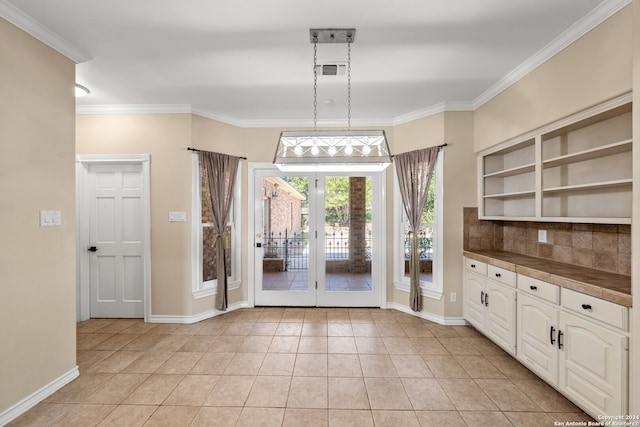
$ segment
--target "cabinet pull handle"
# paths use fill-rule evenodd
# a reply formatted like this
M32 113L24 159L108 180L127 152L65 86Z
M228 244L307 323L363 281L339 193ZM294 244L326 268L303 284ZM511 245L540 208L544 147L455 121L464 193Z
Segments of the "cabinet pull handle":
M488 306L488 300L489 294L487 293L485 293L485 300L484 302L485 306Z
M558 333L557 341L558 345L558 349L562 349L564 345L562 341L563 332L559 330Z
M537 291L538 287L537 289L537 286L531 285L530 288L532 291Z
M481 304L484 305L485 295L484 291L481 291Z
M499 277L497 278L501 277L501 274L500 273L495 273L495 277Z
M555 329L552 325L550 328L550 341L551 345L553 345L555 344L555 340L554 335Z
M470 267L472 268L476 268L476 265L475 264L471 264Z
M592 306L588 304L582 304L582 308L586 310L591 310L592 308Z

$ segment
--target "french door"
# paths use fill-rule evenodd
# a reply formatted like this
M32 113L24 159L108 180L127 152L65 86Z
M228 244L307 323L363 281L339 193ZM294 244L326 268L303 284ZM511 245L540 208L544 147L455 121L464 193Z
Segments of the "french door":
M302 306L381 307L385 251L382 242L384 237L383 172L348 173L283 173L273 167L254 171L254 230L253 234L255 305Z

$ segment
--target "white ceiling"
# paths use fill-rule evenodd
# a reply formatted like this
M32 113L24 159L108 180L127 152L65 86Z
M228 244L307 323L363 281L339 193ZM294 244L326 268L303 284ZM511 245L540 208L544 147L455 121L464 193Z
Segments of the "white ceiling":
M304 0L91 0L0 0L0 14L77 61L77 82L90 88L91 95L77 100L79 111L120 111L124 110L191 111L241 126L310 124L313 116L313 47L309 40L309 28L356 28L356 38L352 48L352 115L354 124L394 124L444 109L474 109L566 44L623 6L629 0L324 0L315 2ZM321 76L318 83L318 119L320 124L344 122L346 115L346 78ZM346 61L346 45L319 44L318 62Z

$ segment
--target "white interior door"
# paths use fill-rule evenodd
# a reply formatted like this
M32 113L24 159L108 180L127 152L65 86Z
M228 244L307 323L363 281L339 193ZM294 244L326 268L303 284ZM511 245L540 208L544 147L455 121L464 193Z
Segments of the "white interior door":
M305 173L283 173L274 168L255 170L253 186L254 198L254 230L251 243L254 253L255 305L310 306L381 307L385 249L381 243L384 237L384 224L383 193L381 187L383 173L361 173L357 174L341 173L327 174ZM337 191L350 191L350 176L366 180L366 208L363 194L361 210L364 219L356 226L337 214L336 209L350 209L349 195L341 194L347 201L341 202L329 193ZM355 226L359 229L360 245L356 251L353 246ZM356 253L362 255L359 263L353 260Z
M144 318L144 232L143 173L141 164L92 164L88 166L87 189L89 224L89 245L86 249L89 253L90 311L90 318Z

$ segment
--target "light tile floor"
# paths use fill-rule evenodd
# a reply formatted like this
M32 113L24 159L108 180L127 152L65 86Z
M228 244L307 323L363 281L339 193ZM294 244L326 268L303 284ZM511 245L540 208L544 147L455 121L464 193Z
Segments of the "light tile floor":
M374 309L344 309L257 308L240 310L191 325L145 323L139 320L117 320L95 319L77 325L77 358L81 376L14 421L11 426L328 426L553 426L555 421L590 421L589 417L471 327L438 325L397 311Z

